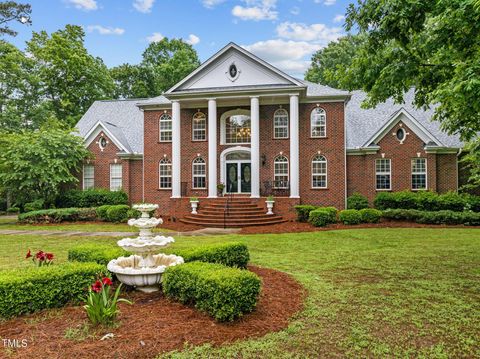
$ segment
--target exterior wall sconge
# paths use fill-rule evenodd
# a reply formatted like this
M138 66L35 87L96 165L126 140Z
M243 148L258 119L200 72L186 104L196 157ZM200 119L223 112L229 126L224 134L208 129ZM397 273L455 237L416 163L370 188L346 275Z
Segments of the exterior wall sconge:
M265 166L266 164L266 156L267 155L263 154L261 156L261 162L262 166Z

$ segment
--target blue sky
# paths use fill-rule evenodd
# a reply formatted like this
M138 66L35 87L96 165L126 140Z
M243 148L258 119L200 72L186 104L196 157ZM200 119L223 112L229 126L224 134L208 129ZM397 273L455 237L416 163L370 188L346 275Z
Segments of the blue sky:
M233 41L290 74L301 78L308 65L312 53L343 34L343 16L349 1L344 0L150 0L30 0L33 25L29 27L13 25L20 35L8 40L23 49L25 41L30 39L32 31L45 30L50 33L69 24L83 25L86 32L85 44L91 54L101 57L109 67L125 63L139 63L141 54L149 42L164 36L170 38L182 38L190 42L198 52L200 59L204 61L229 42Z

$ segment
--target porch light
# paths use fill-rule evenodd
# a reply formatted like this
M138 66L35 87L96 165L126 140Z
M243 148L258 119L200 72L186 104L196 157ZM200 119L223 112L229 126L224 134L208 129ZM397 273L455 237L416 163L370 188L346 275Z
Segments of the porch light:
M263 154L261 156L261 162L262 166L265 166L266 164L266 156L267 155Z

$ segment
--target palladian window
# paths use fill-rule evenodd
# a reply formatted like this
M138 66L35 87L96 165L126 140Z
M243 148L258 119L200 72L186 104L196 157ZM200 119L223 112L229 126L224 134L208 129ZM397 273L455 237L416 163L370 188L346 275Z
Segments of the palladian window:
M327 188L327 161L325 157L321 155L318 155L313 158L312 163L312 188Z
M170 189L172 186L172 165L170 160L166 158L164 158L160 161L159 166L159 188L162 189Z
M324 137L326 137L326 114L325 110L319 107L316 107L311 113L311 137L319 138Z
M251 123L250 116L244 115L234 115L227 118L225 124L225 139L227 144L251 143Z
M206 131L207 125L206 116L205 114L201 112L197 112L193 117L192 128L192 137L193 141L205 141L206 139Z
M277 139L283 139L288 138L289 134L288 132L289 128L289 123L288 112L284 109L278 109L274 114L274 138Z

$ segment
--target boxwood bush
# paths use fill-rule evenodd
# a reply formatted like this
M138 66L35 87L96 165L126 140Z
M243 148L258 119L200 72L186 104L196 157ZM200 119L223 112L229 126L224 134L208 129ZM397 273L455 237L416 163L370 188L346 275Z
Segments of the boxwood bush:
M310 212L318 208L317 206L309 205L297 205L294 207L297 214L297 220L300 222L308 222L309 218Z
M382 213L380 210L369 208L364 208L359 211L361 218L362 222L365 223L378 223L382 217Z
M59 307L63 306L70 302L78 302L86 293L86 288L100 275L104 274L105 267L95 263L64 263L66 264L39 267L41 268L34 267L11 270L0 271L0 317L9 317L29 313L48 308Z
M196 262L190 262L179 266L169 267L163 275L162 286L165 295L186 304L194 304L196 308L207 313L218 321L232 321L251 311L255 308L261 287L261 280L257 275L249 271L240 269L227 267L219 264Z
M347 198L347 209L353 209L360 210L369 207L369 203L367 198L361 194L359 193L353 193L352 195Z
M347 209L339 212L339 220L343 223L347 225L353 225L357 224L362 223L362 217L360 213L360 211L353 209Z
M80 190L74 189L66 192L57 198L56 202L56 206L61 208L76 207L98 207L104 205L109 205L128 204L128 197L127 193L121 190L119 191L112 191L105 189L96 189Z
M33 211L24 213L19 215L18 219L20 223L28 223L32 224L37 223L58 223L66 221L90 221L96 219L96 212L94 208L65 208L61 209L52 209Z
M465 225L478 226L480 225L480 213L468 211L461 212L445 210L439 211L424 211L409 209L389 209L384 211L382 215L384 218L396 220L403 220L426 224L444 224L457 225L461 224Z
M116 245L112 244L105 244L97 243L93 244L89 244L81 244L69 249L68 254L68 261L89 262L94 262L106 266L110 260L115 259L121 256L127 256L131 254Z
M25 203L23 208L25 213L26 212L35 211L43 209L45 205L45 201L42 199L38 199L36 200L31 202Z
M128 218L128 214L130 210L130 206L126 205L111 205L106 211L106 220L110 222L120 223L121 222L127 222Z
M316 227L320 227L335 223L337 222L337 209L334 207L320 207L310 212L309 218L309 222Z

